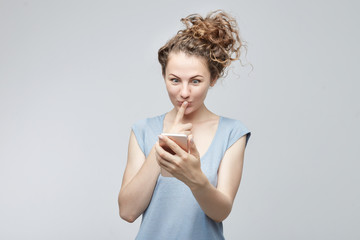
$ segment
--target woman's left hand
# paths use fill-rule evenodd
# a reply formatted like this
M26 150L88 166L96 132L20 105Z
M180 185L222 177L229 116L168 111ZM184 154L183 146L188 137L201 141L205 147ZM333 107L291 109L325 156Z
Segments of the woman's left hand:
M156 158L159 165L164 169L170 173L175 177L183 182L191 188L191 186L198 185L200 180L203 175L201 168L200 155L193 140L193 136L189 134L188 143L189 149L189 153L185 151L173 141L166 136L160 135L159 137L171 150L175 152L175 156L161 148L158 141L155 146L156 152Z

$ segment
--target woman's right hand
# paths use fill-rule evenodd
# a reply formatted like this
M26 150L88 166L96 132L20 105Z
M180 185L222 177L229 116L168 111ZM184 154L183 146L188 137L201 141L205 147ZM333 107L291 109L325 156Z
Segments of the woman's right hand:
M164 129L164 132L168 133L172 133L185 134L188 136L191 134L192 124L190 123L184 123L183 121L183 117L186 109L188 105L188 101L184 101L178 111L174 121L172 125L169 129Z

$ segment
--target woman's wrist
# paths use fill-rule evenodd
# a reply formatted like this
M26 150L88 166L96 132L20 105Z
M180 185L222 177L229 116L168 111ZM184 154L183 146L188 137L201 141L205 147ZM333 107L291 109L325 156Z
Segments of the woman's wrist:
M201 171L201 172L196 179L189 184L188 185L190 189L192 192L197 191L202 191L202 190L207 188L210 183L208 180L208 179L205 174Z

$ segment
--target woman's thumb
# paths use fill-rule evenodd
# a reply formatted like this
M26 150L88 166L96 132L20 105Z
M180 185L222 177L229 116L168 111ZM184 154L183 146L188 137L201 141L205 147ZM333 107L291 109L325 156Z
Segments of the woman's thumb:
M196 146L194 142L194 138L193 135L189 135L188 140L189 141L188 144L190 152L190 154L191 154L199 158L199 156L200 158L199 153Z

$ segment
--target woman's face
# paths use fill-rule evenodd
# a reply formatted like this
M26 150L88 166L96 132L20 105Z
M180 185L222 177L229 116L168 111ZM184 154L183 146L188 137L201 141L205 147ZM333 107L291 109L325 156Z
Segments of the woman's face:
M206 97L209 87L214 85L216 81L211 81L211 77L205 60L200 57L192 55L188 55L182 52L170 53L169 55L164 78L165 80L167 90L171 101L175 108L178 110L183 102L187 100L188 104L185 113L185 115L192 113L204 106L204 101Z

